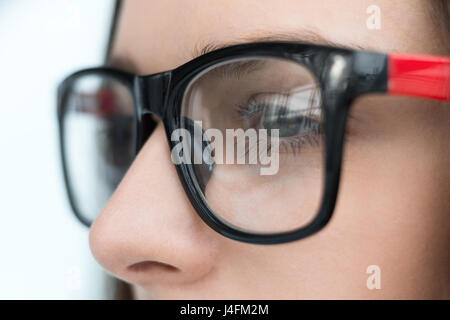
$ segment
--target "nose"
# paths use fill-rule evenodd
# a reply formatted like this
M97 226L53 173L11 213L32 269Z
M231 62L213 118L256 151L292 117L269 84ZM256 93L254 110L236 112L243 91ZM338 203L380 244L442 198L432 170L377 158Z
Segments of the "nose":
M194 282L208 276L216 259L219 236L205 224L201 220L191 206L183 190L170 156L170 152L162 125L158 125L155 131L145 144L115 192L92 226L89 237L91 251L98 262L106 269L120 279L142 286L167 283L172 284Z

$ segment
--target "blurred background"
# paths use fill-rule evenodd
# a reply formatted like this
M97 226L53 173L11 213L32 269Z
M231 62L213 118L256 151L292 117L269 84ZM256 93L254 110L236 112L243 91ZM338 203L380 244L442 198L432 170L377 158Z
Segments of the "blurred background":
M114 0L0 0L0 152L1 156L0 195L0 299L105 299L112 298L113 281L100 267L90 255L88 243L88 229L80 224L72 214L65 192L59 158L56 113L56 87L65 76L77 69L102 64L104 60L114 7Z

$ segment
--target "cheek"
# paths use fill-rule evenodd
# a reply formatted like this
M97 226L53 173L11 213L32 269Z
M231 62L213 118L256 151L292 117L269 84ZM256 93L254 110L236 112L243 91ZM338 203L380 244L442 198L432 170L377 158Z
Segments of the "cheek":
M445 106L417 99L378 97L372 101L368 99L355 106L355 115L361 121L353 121L354 136L350 136L345 147L341 182L336 213L341 215L340 220L359 225L363 228L368 226L366 231L372 234L388 235L395 239L417 236L429 238L435 230L439 230L444 226L448 226L450 171L450 154L447 150L450 139L449 113Z
M344 165L341 186L339 192L337 208L343 214L339 219L351 220L363 226L369 224L371 232L384 233L405 228L404 232L409 233L420 232L425 228L433 226L445 217L448 210L448 178L441 174L446 171L446 166L442 166L441 160L430 156L437 151L422 149L423 154L417 154L416 150L409 150L400 146L397 151L378 148L379 155L359 155L365 160L349 159Z
M284 232L304 226L312 220L319 208L323 182L323 170L305 165L289 165L281 160L278 171L275 175L260 175L261 165L216 165L205 191L205 196L210 206L220 217L237 226L253 232Z
M448 166L450 160L431 139L418 137L412 141L407 138L408 132L406 127L405 135L391 136L389 141L370 144L370 148L357 148L349 145L346 152L338 201L333 220L326 231L331 235L342 234L338 244L352 263L349 268L359 272L372 264L379 265L384 273L383 281L391 290L385 290L384 294L406 296L411 293L420 294L436 294L436 291L445 290L439 287L449 285L448 255L450 242L449 233L450 226L448 218L450 203Z
M375 122L380 123L372 125L373 129L368 129L369 135L363 138L350 138L344 152L342 179L338 202L339 208L358 208L367 214L356 216L365 219L372 218L381 223L387 222L383 229L389 230L390 226L394 227L398 223L411 230L416 230L421 225L425 226L435 224L447 217L449 205L450 165L450 153L447 151L450 131L445 123L439 120L439 116L429 116L423 109L429 107L424 105L421 109L410 106L408 110L399 104L398 109L402 111L401 115L389 117L376 118ZM441 114L440 118L448 118L448 114ZM438 112L437 106L429 106L434 108Z

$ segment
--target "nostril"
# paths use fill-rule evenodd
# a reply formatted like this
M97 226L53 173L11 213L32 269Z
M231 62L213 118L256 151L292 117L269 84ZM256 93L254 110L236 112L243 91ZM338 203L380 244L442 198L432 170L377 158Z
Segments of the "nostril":
M179 271L179 269L171 265L155 261L142 261L129 266L128 269L129 270L133 272L147 272L151 270L156 270L170 272L175 272Z

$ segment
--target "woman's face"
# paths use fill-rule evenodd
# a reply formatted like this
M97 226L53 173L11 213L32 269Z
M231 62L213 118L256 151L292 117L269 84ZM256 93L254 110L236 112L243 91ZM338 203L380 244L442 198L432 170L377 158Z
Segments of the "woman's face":
M171 159L163 127L159 125L143 147L116 191L93 225L90 235L91 249L99 263L117 277L132 284L137 298L188 299L240 298L271 299L361 298L450 298L449 236L450 180L450 109L448 104L409 98L387 97L366 97L357 102L353 109L353 120L348 121L355 135L347 140L343 162L341 185L333 218L323 230L305 239L281 245L250 245L225 238L208 227L197 215L184 192ZM285 40L329 43L388 52L402 52L447 55L436 27L428 13L429 0L415 0L396 2L388 0L314 0L245 0L182 0L151 1L135 0L124 2L111 59L130 71L144 75L172 69L190 60L206 46L213 47L259 40ZM369 29L365 23L370 16L366 11L373 3L381 8L381 29ZM372 275L365 271L374 264L381 269L381 289L369 290L366 280ZM229 200L224 193L222 198L216 197L214 201L225 206ZM292 204L295 200L295 190L288 190L292 195ZM241 198L246 199L246 191L242 190Z

